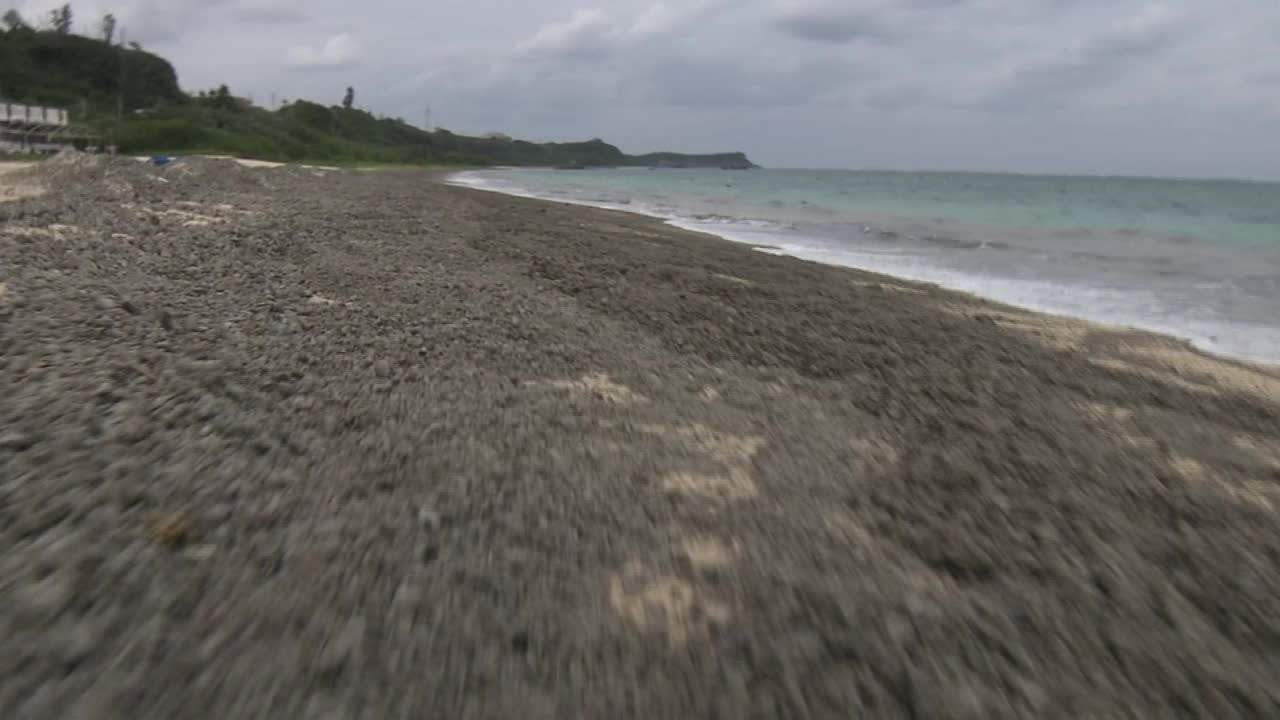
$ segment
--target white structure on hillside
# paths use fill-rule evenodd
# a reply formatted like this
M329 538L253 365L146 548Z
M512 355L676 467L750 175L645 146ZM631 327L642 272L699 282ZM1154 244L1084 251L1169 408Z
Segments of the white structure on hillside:
M17 104L0 99L0 152L35 153L54 153L79 143L83 145L94 142L93 133L72 126L67 109Z
M69 125L69 116L67 111L63 109L35 106L30 106L0 101L0 123L7 124L13 123L22 124L41 125L53 127L65 127Z

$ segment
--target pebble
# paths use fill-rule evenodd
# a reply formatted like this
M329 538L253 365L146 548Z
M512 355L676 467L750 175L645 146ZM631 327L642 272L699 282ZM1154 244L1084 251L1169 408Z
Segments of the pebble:
M335 676L341 673L352 659L358 655L363 645L366 626L365 620L360 616L356 616L349 619L343 628L336 636L332 637L317 659L316 669L320 674Z
M14 451L21 451L30 448L35 442L34 436L26 433L15 431L7 431L0 434L0 449Z
M75 588L73 580L66 572L53 574L43 579L28 584L18 590L16 594L19 608L32 617L47 620L58 615L71 603L75 595Z
M232 518L234 511L230 503L221 502L213 505L204 512L205 517L211 525L219 525L228 522Z
M415 612L421 601L421 593L416 584L410 581L404 581L397 589L393 597L391 605L392 612L404 615L410 616Z
M53 644L61 660L68 665L76 665L84 660L96 650L100 643L102 632L99 626L91 620L80 620L61 630L55 637Z
M432 532L438 531L442 523L442 517L440 513L430 508L421 508L418 513L418 520L425 530Z
M188 559L199 562L206 561L212 558L216 553L216 547L212 545L198 545L186 549L183 554Z
M149 436L153 428L145 417L133 416L121 420L113 429L112 436L116 441L131 444L139 442Z
M314 720L347 720L355 716L347 708L336 700L326 696L315 696L308 701L304 717Z

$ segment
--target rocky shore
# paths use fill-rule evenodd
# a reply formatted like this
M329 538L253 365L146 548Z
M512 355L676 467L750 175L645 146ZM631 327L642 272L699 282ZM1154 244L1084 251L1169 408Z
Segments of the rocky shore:
M0 717L11 718L722 718L1277 717L1280 705L1280 371L1205 356L1172 339L1028 313L928 286L774 256L635 216L446 187L424 172L244 167L230 160L184 160L164 168L71 155L0 175Z

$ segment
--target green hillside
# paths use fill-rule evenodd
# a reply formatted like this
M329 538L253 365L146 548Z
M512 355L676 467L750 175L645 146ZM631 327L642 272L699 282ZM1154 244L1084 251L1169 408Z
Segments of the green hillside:
M593 167L616 166L712 167L753 167L744 154L688 155L666 153L632 156L601 140L564 143L533 143L502 137L469 137L443 130L425 131L399 119L380 117L353 107L326 106L306 101L292 102L276 110L263 109L233 95L228 87L192 95L183 92L170 62L137 46L125 47L55 29L34 29L11 13L0 36L0 100L69 108L77 122L93 127L124 153L179 152L215 152L272 160L343 162Z
M118 99L122 98L125 110L160 107L182 103L187 99L179 89L177 76L171 64L162 58L141 50L110 45L102 41L71 34L34 30L23 25L0 34L0 97L11 101L65 107L81 113L98 114L116 111Z

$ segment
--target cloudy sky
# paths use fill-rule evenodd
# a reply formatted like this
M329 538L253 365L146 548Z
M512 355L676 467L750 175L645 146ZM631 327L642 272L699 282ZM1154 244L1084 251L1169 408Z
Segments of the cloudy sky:
M577 0L361 0L86 0L73 3L79 33L91 33L103 12L114 11L129 38L175 61L185 89L200 89L224 82L263 105L276 98L305 98L337 104L351 84L361 107L421 124L428 103L433 124L461 132L501 131L533 139L605 138L628 150L743 151L767 166L934 169L1280 178L1280 3L1275 0ZM60 0L9 0L29 17L37 17Z

